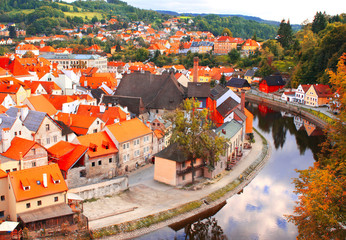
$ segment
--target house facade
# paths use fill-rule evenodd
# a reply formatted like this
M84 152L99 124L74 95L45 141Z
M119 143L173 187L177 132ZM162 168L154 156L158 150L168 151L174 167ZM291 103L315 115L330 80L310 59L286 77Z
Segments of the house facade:
M330 87L327 85L317 84L315 85L311 85L305 95L305 103L306 105L315 107L324 106L328 105L329 102L332 96L333 96Z
M135 169L140 165L144 164L148 162L152 155L152 149L153 133L149 127L148 127L142 122L137 118L133 118L133 119L110 125L106 126L105 130L110 137L114 143L118 150L119 158L119 162L122 163L122 167L125 171L129 171Z

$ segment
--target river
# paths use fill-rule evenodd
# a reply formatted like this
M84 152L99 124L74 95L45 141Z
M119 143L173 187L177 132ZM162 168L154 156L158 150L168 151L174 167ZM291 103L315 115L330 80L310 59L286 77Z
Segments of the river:
M270 143L272 147L271 155L268 162L262 170L249 185L245 188L243 193L229 198L227 202L215 210L212 210L199 217L204 220L199 224L193 226L203 230L203 226L208 224L213 225L217 231L219 236L223 235L226 239L249 240L295 239L297 235L297 229L294 224L287 222L284 216L286 214L292 214L297 196L294 192L294 186L291 179L298 176L294 169L306 169L313 164L316 158L316 154L320 151L319 145L323 140L323 132L313 124L299 117L275 110L262 105L250 105L247 107L254 115L254 121L253 126L262 133ZM185 221L156 231L138 238L142 240L151 239L185 239L187 233L191 233L191 223L195 222L198 217ZM195 239L201 238L196 235ZM213 217L208 220L209 215Z

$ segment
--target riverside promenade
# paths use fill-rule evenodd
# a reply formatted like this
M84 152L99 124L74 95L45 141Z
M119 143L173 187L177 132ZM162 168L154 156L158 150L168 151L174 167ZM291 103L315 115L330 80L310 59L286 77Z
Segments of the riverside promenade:
M220 178L209 180L205 180L196 185L198 190L189 190L177 188L160 183L153 180L153 165L139 170L146 174L139 172L133 174L129 176L130 185L129 190L117 195L111 196L106 196L95 201L84 203L84 215L88 217L89 221L89 227L95 234L97 238L101 232L106 233L101 235L105 239L129 239L140 236L192 216L215 206L235 194L241 191L256 175L268 159L270 154L270 146L263 142L260 136L255 131L254 135L255 139L251 149L247 149L243 151L243 157L231 171L225 171ZM152 215L168 212L181 206L195 201L204 203L197 208L157 223L153 224L148 227L137 228L132 231L126 232L120 232L115 235L107 236L113 230L110 226L123 224L127 222L134 222L139 219ZM234 183L234 187L217 198L210 202L206 200L208 196L230 185L230 183ZM137 178L137 180L130 180L133 178ZM151 172L152 176L148 176Z

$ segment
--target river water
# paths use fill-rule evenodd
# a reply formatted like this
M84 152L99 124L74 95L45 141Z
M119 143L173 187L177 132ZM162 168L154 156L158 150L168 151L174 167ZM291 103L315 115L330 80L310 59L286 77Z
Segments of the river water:
M159 230L143 236L137 239L185 239L187 234L192 232L190 226L199 218L204 219L202 223L194 225L195 229L202 229L201 224L208 224L216 226L218 236L223 235L225 239L249 240L295 239L297 235L297 229L294 224L287 222L284 216L286 214L292 214L297 197L294 192L294 186L291 179L298 176L294 169L306 169L313 164L316 158L316 154L320 151L319 145L323 140L323 132L314 125L301 118L260 105L251 105L247 107L254 115L254 121L253 126L265 136L272 146L272 150L271 155L266 165L250 184L245 188L242 194L231 197L223 204L216 209L207 212L201 216L196 217ZM207 219L210 215L214 222L210 223ZM201 237L195 236L195 240Z

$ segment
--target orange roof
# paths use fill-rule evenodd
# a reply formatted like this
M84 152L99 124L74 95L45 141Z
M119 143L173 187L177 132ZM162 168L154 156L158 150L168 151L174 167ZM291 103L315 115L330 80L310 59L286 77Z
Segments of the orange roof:
M9 70L14 76L29 75L30 75L29 73L21 63L19 59L15 58L12 62L9 57L0 57L0 67L6 70Z
M53 47L49 46L45 46L38 51L43 52L55 52L56 51Z
M55 194L67 191L68 188L64 180L60 170L57 164L48 165L26 169L8 173L9 177L16 200L18 202L30 199L32 199ZM47 187L44 187L43 182L43 174L47 174ZM24 190L24 187L29 187L29 190Z
M72 101L76 100L71 97L73 96L61 95L57 95L41 94L46 98L47 98L50 103L52 103L54 107L58 110L62 110L62 104L70 102L74 102Z
M7 177L7 173L1 169L0 170L0 178L3 178Z
M0 67L0 75L5 75L9 72L4 69Z
M8 109L2 105L0 105L0 114L5 113Z
M158 129L154 130L154 132L155 136L159 139L163 138L165 134L164 133L164 132Z
M34 109L33 110L46 113L50 116L55 115L57 111L57 110L45 97L41 95L36 95L38 96L32 96L27 98L28 101L30 102Z
M37 145L43 148L41 145L36 142L32 140L29 140L18 137L14 137L11 143L11 145L6 152L2 153L3 156L16 160L20 160L23 157L36 145Z
M317 84L313 85L313 86L315 90L317 95L321 98L330 97L332 94L330 87L327 85L320 84Z
M21 86L25 89L30 89L26 84L20 81L15 78L11 77L6 77L4 78L0 78L0 92L3 93L9 93L16 94L20 88Z
M88 153L88 154L91 158L96 157L98 157L104 155L113 154L118 152L118 150L106 132L102 131L104 132L100 132L78 137L78 141L83 145L89 148Z
M86 153L88 148L84 146L78 144L74 144L64 141L60 141L48 149L47 150L49 154L49 157L53 159L52 161L58 164L60 169L66 172L79 161L80 158Z
M30 51L34 50L38 50L34 45L30 44L19 44L16 48L16 50L30 50Z
M100 112L100 106L84 105L79 105L77 113L79 115L91 116L98 117L103 121L107 124L105 125L113 124L115 119L119 119L120 122L125 121L127 116L125 112L123 111L118 107L106 107L105 111L104 112Z
M97 117L81 115L77 114L71 114L59 112L56 116L56 119L63 122L68 126L70 127L72 131L79 135L83 135L87 134L88 130L91 125L97 118Z
M133 118L133 119L122 122L106 126L119 143L125 142L139 137L145 135L152 133L152 131L142 122L137 118Z

